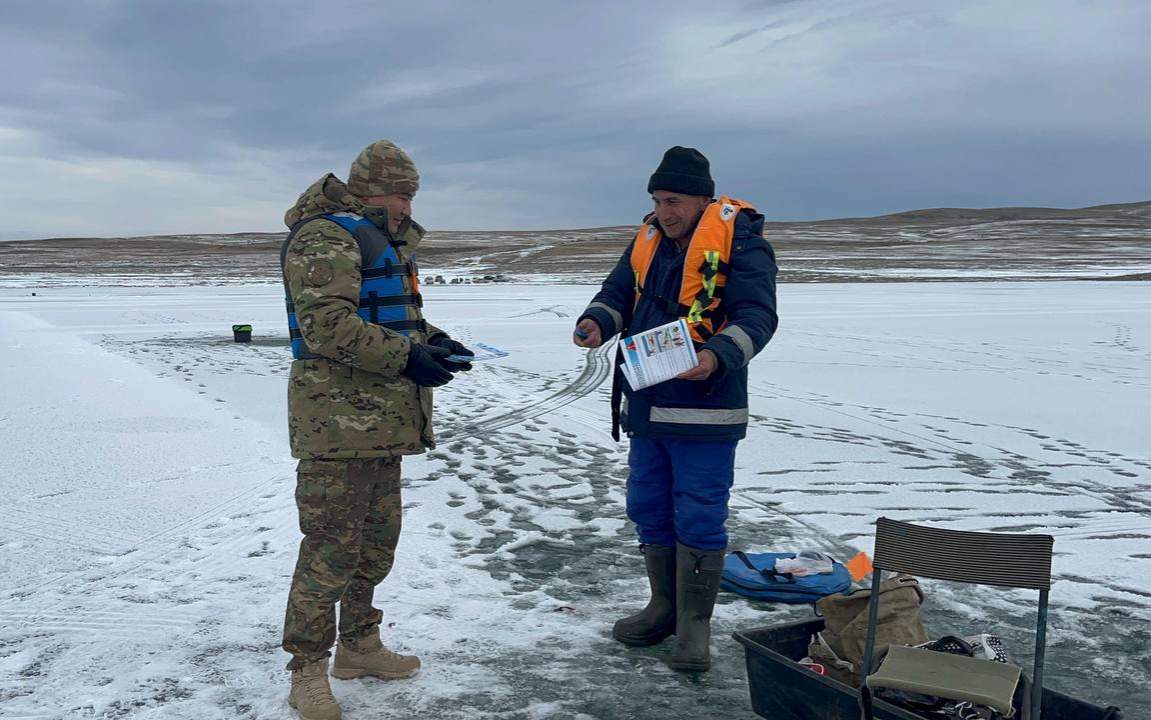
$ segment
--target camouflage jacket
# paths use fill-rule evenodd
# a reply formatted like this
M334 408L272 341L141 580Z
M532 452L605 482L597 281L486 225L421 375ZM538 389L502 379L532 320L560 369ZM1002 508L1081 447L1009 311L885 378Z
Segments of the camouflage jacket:
M300 331L310 351L322 358L292 361L288 394L290 444L293 456L300 459L351 459L416 454L434 446L431 389L419 387L403 373L411 342L423 342L443 332L428 325L427 335L413 331L410 338L366 321L356 314L361 282L361 251L357 240L336 223L319 217L302 224L285 248L283 271L286 290L295 305ZM308 188L284 217L289 229L304 218L327 213L348 212L359 214L364 207L335 176L328 174ZM417 224L406 221L397 234L396 249L402 260L409 260L425 231ZM413 320L422 319L419 309L412 307Z

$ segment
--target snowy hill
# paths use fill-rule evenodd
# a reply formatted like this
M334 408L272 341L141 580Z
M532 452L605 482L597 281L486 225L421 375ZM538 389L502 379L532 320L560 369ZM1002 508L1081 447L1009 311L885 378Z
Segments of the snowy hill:
M802 222L769 222L765 231L778 252L784 282L951 280L1151 279L1151 201L1073 209L1043 208L925 209L874 217ZM0 276L9 275L3 284L25 286L68 284L70 277L100 275L106 284L142 285L167 284L175 280L191 284L278 282L278 253L283 233L240 233L229 235L191 235L120 238L61 238L0 243ZM616 260L634 233L632 226L551 231L431 231L418 253L425 273L470 279L490 274L597 282Z

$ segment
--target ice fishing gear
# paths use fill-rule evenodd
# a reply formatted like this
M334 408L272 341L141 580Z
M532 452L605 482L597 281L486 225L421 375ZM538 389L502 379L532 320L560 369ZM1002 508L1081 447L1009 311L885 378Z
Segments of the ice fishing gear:
M252 338L252 326L248 324L236 324L231 326L234 336L234 342L239 343L250 343Z
M831 572L800 574L780 572L776 569L778 561L793 561L792 567L802 567L802 558L796 566L797 553L747 553L736 551L729 555L724 563L722 589L759 600L798 604L813 603L824 597L847 590L851 584L851 578L846 568L840 563L825 556L821 564L828 564Z

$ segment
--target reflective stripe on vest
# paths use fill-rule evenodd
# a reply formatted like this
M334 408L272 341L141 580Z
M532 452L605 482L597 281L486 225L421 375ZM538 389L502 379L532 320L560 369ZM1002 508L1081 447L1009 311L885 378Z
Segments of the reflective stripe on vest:
M364 320L407 336L417 333L426 333L427 327L420 310L423 304L419 290L418 269L414 261L402 261L395 247L369 220L351 213L341 212L308 218L294 227L285 242L285 250L299 228L308 221L322 218L336 223L360 243L362 253L360 294L358 299L357 314ZM310 351L302 337L294 304L285 287L289 332L294 359L314 359L323 357ZM364 257L364 248L378 246L382 249L375 258ZM363 236L379 235L370 246L366 246Z
M741 210L756 210L751 204L723 196L706 208L699 221L688 246L678 298L674 302L644 291L648 272L663 236L654 224L646 223L639 228L632 248L631 266L635 279L636 305L643 296L663 305L665 310L685 319L689 325L693 339L702 344L722 328L723 324L716 326L715 319L722 303L722 289L726 284L729 271L735 220Z

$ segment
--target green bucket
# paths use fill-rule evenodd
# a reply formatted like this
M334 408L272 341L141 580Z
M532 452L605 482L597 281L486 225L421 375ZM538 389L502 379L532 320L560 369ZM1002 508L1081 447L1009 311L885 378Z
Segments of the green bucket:
M252 326L249 324L237 324L232 326L234 337L234 341L238 343L247 343L251 342L252 332Z

